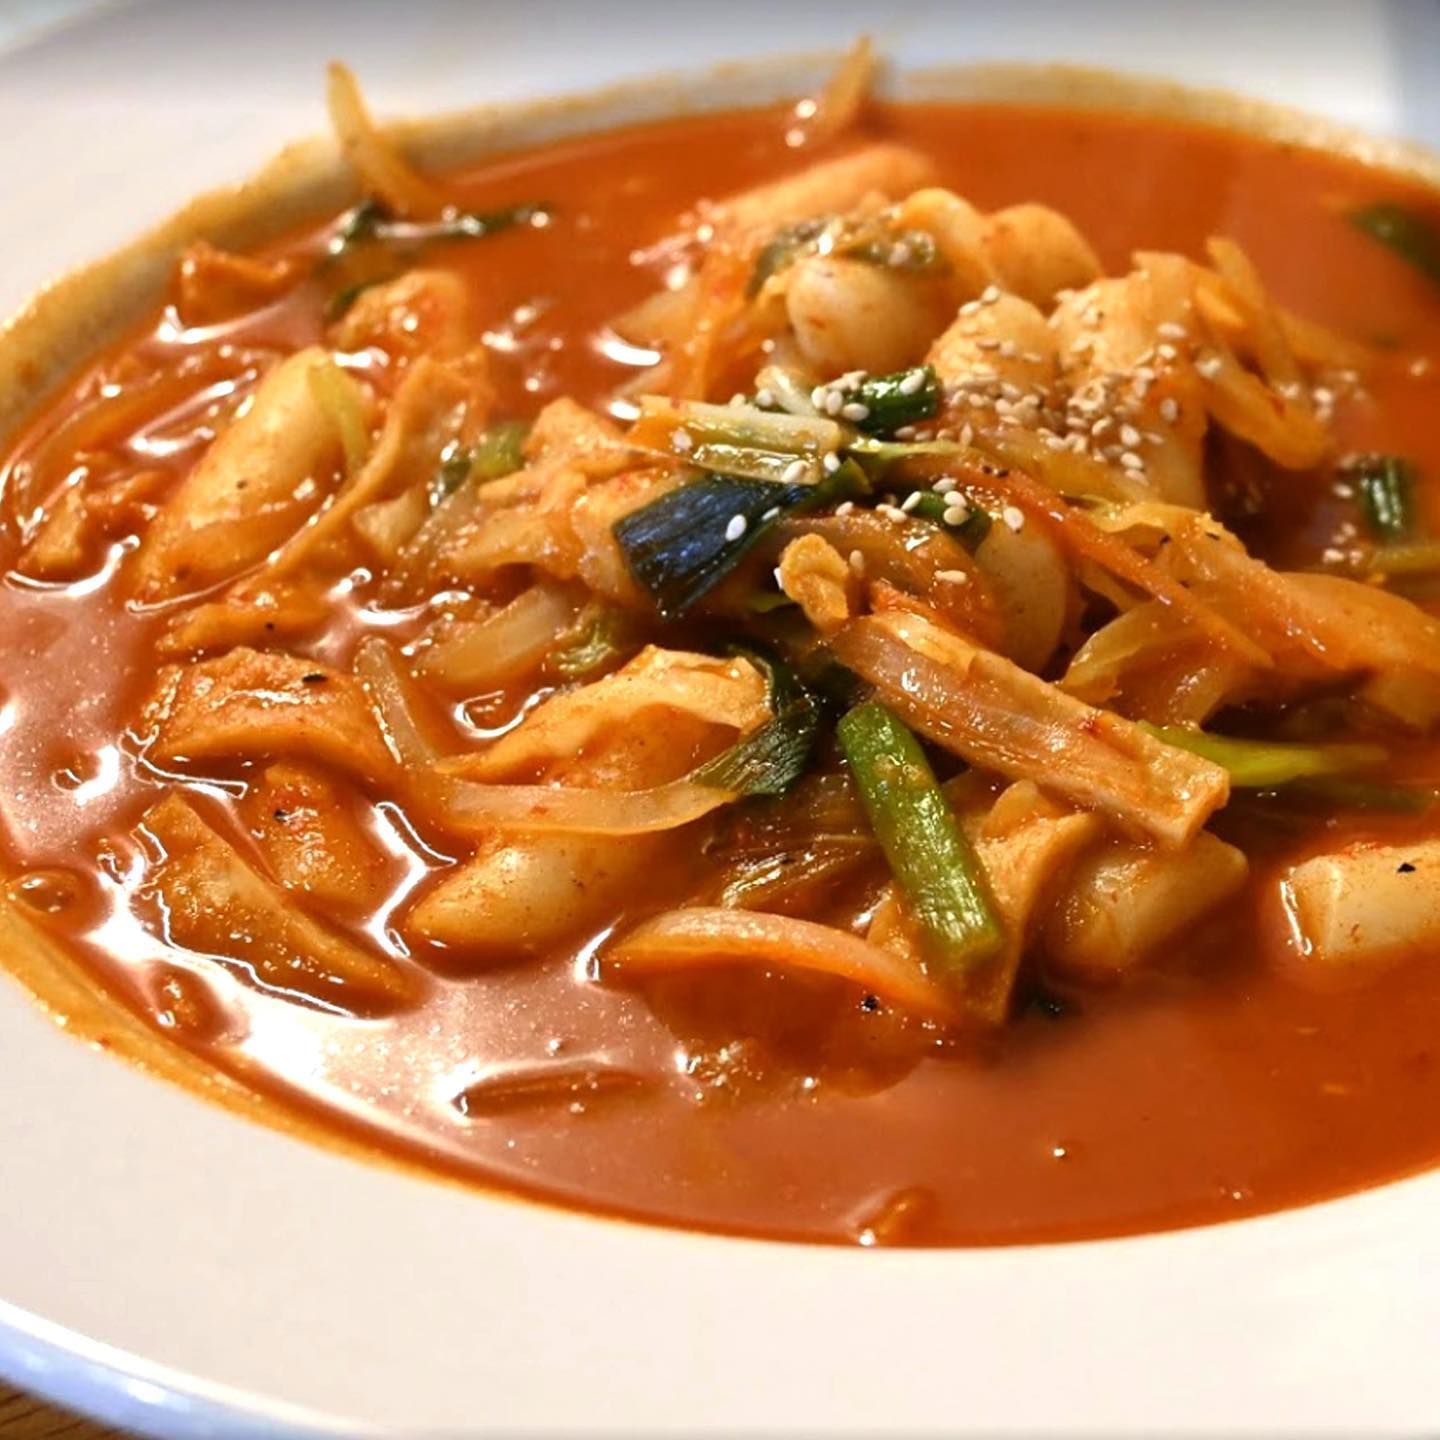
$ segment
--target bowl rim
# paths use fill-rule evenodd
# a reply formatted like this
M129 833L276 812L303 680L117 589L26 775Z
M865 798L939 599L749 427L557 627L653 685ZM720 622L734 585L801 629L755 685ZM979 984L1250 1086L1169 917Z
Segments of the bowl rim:
M0 1374L119 1423L180 1434L400 1434L467 1423L454 1398L457 1359L404 1351L445 1397L437 1409L400 1411L376 1384L391 1345L425 1333L414 1285L485 1279L534 1325L552 1324L544 1298L582 1279L568 1306L586 1321L571 1367L530 1373L525 1324L489 1315L458 1359L475 1364L489 1386L486 1425L565 1427L594 1419L556 1379L603 1375L625 1429L669 1429L693 1420L699 1400L713 1429L748 1425L865 1428L1076 1429L1185 1429L1190 1405L1206 1431L1254 1422L1256 1404L1298 1429L1417 1423L1440 1398L1425 1356L1411 1357L1373 1387L1364 1338L1440 1332L1440 1299L1425 1282L1440 1259L1440 1170L1313 1205L1212 1226L1058 1245L863 1252L620 1222L414 1174L416 1166L363 1164L270 1105L237 1151L233 1119L244 1098L218 1092L212 1077L172 1072L104 1006L86 1009L65 969L31 942L26 982L90 1045L73 1044L10 984L0 989L0 1052L33 1054L41 1074L24 1088L0 1087L0 1148L16 1156L0 1189L0 1228L15 1244L0 1266ZM194 236L250 245L357 195L329 140L293 144L250 180L206 194L123 249L48 286L0 330L0 442L88 357L152 306L177 251ZM908 72L891 92L897 99L1027 100L1174 115L1333 150L1440 185L1440 156L1288 108L1082 66L961 65ZM660 76L560 98L484 106L390 128L422 158L441 164L672 114L782 99L821 75L830 53L728 64L697 76ZM210 1341L211 1295L232 1292L225 1325L260 1333L302 1286L309 1296L349 1295L356 1313L327 1317L378 1370L353 1370L332 1353L321 1374L294 1375L287 1342L225 1359ZM1234 1392L1218 1397L1161 1324L1137 1334L1134 1316L1182 1305L1211 1344L1205 1363L1228 1373ZM144 1253L116 1255L116 1241L145 1235L166 1192L167 1264L212 1283L167 1289ZM1036 1327L1060 1326L1066 1345L1047 1357L1047 1386L1015 1396L1004 1360L1033 1345ZM765 1323L721 1334L702 1302L765 1296ZM918 1324L902 1335L866 1333L863 1355L850 1316L893 1312L897 1293L909 1297ZM86 1142L88 1188L33 1206L71 1171L75 1138ZM783 1392L758 1380L800 1360L809 1368L777 1412L753 1400ZM1207 1282L1216 1269L1257 1282L1241 1295L1251 1330L1237 1329L1234 1303ZM718 1382L700 1342L710 1341L751 1380L750 1390ZM25 1098L60 1095L46 1119L58 1132L37 1141ZM375 1272L357 1297L345 1245L364 1245ZM1120 1394L1110 1345L1123 1337L1134 1389ZM606 1329L606 1296L624 1295L627 1336ZM70 1276L109 1272L107 1286L53 1285L55 1271ZM672 1316L677 1278L689 1294L688 1328ZM178 1150L193 1160L181 1186L169 1166ZM776 1334L801 1337L798 1354L777 1355ZM25 945L0 916L0 946ZM958 1315L946 1300L952 1286L966 1298Z

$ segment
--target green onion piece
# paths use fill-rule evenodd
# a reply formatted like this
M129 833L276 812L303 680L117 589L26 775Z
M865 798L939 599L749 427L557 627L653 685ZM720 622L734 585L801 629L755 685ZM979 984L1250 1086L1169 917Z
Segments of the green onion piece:
M1385 245L1436 284L1440 284L1440 233L1431 222L1403 205L1393 202L1380 202L1352 211L1348 217L1351 224L1373 239Z
M471 455L471 473L477 480L486 481L502 478L521 468L524 463L523 446L530 429L523 421L505 421L492 426L483 433Z
M633 577L652 597L661 616L668 620L682 616L719 583L782 517L822 507L849 493L862 493L867 483L858 466L845 464L819 484L783 484L726 475L707 475L664 495L618 520L612 529Z
M1387 576L1426 576L1440 572L1440 541L1420 541L1410 543L1386 545L1376 550L1370 561L1370 571Z
M472 466L472 451L463 448L456 442L451 442L442 453L440 465L429 485L429 498L432 509L460 488L470 477Z
M327 323L332 323L343 317L362 293L390 277L377 276L356 282L343 288L331 296L324 309L324 318Z
M637 648L629 618L623 611L597 599L586 605L564 645L549 657L548 668L568 679L579 678L612 668L622 657Z
M380 226L390 218L388 208L377 198L372 196L364 199L347 214L330 245L330 253L337 254L351 246L374 238Z
M1310 744L1262 741L1220 736L1181 726L1158 726L1143 722L1140 727L1166 743L1206 758L1228 770L1233 785L1243 788L1268 789L1310 777L1331 776L1381 765L1388 757L1383 747L1365 744Z
M897 429L932 418L938 413L941 395L940 383L933 367L925 365L884 375L866 377L853 393L853 400L866 407L868 415L855 423L867 434L881 436L891 434Z
M640 415L631 433L636 443L666 448L693 464L694 449L708 445L726 445L737 449L764 451L795 458L808 457L816 459L843 448L848 433L838 421L822 416L806 416L763 410L752 405L720 405L692 400L675 404L664 398L646 395L640 399ZM691 448L673 449L676 430L683 431Z
M1372 533L1381 541L1394 542L1406 540L1414 529L1414 473L1409 463L1400 457L1377 455L1363 458L1347 471L1355 480L1364 517Z
M356 383L343 369L332 360L312 367L307 372L313 398L338 435L344 453L346 473L354 474L363 463L370 449L370 438Z
M929 232L921 230L908 230L898 233L869 235L836 247L835 253L844 257L903 271L923 271L935 268L943 261L934 238Z
M525 224L540 226L547 223L553 212L551 207L543 203L527 202L484 212L469 212L446 215L434 221L412 222L393 219L381 202L371 199L352 210L330 244L328 253L334 258L359 245L375 242L400 245L417 245L444 240L482 238Z
M824 231L831 222L826 218L816 218L785 227L760 249L746 288L746 299L754 299L768 280L790 266Z
M875 834L925 938L928 954L950 975L963 976L996 955L1004 943L1003 928L991 900L981 864L965 838L915 737L887 708L873 701L849 711L839 722L838 737Z
M973 554L989 533L994 519L987 510L967 502L968 512L964 521L957 525L946 525L946 531L957 538ZM952 507L949 498L929 489L919 490L920 500L909 505L908 514L939 524L944 524L944 516Z
M748 796L784 794L806 771L820 730L821 710L811 697L804 693L747 737L696 770L688 777L695 783Z

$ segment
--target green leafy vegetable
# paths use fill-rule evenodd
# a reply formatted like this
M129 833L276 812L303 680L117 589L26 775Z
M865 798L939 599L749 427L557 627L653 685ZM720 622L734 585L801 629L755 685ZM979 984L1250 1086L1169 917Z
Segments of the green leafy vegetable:
M529 425L518 421L507 421L495 424L486 430L473 450L471 460L471 475L482 481L499 479L521 468L524 462L523 446L529 432Z
M623 656L637 648L632 625L626 613L602 601L596 600L586 605L562 647L550 656L547 663L549 668L568 679L579 678L612 668Z
M950 976L963 976L995 956L1004 944L1004 931L989 894L982 866L965 838L914 735L884 706L870 701L848 712L838 724L838 737L875 834L924 937L929 956Z
M836 247L836 253L844 257L905 271L921 271L933 269L943 262L934 238L929 232L921 230L907 230L899 233L868 234Z
M782 794L804 774L817 740L822 717L820 707L804 692L751 734L693 772L689 778L695 783L748 796Z
M1432 223L1404 205L1393 202L1380 202L1350 212L1348 218L1356 228L1389 248L1436 284L1440 284L1440 233Z
M947 525L947 531L955 536L973 554L992 529L993 517L984 508L967 503L967 516L959 525ZM912 504L907 501L909 514L939 524L944 523L944 516L953 508L950 497L929 489L919 490L920 499Z
M683 615L727 575L781 517L820 508L845 494L864 490L867 484L857 465L844 465L820 484L788 484L724 475L707 475L662 496L617 521L612 529L632 575L654 600L661 616L668 620Z
M868 415L855 423L865 433L878 436L893 434L895 430L932 418L938 413L941 396L940 383L933 367L924 365L884 375L870 376L861 381L853 393L853 400L866 407Z
M759 252L746 288L746 297L753 300L768 280L790 266L812 245L832 222L827 218L817 218L797 223L780 230Z
M1391 544L1379 548L1370 559L1371 571L1388 576L1427 576L1440 572L1440 541L1419 541L1411 543Z
M357 246L372 243L417 246L440 240L482 238L522 225L544 225L553 214L552 206L541 203L527 202L483 212L463 212L424 222L413 222L394 219L379 200L368 199L351 211L331 242L329 252L332 257L341 255Z
M1379 746L1363 744L1311 744L1253 740L1220 736L1181 726L1157 726L1142 722L1142 728L1162 741L1213 761L1227 770L1234 785L1243 788L1269 789L1312 777L1334 776L1374 767L1387 760L1387 752Z
M1377 455L1362 458L1347 472L1353 477L1367 524L1376 537L1387 542L1403 541L1411 535L1415 524L1414 501L1414 473L1409 463L1400 457Z

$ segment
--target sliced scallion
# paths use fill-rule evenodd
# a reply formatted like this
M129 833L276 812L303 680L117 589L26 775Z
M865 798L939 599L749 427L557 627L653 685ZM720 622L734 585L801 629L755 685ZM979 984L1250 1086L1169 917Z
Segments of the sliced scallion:
M883 375L866 376L850 394L853 401L864 407L867 414L856 422L858 428L870 435L881 436L893 434L896 430L932 418L939 412L941 389L936 371L928 364Z
M651 595L662 618L671 620L687 612L730 572L781 517L819 508L846 494L862 493L867 483L857 465L845 464L819 484L785 484L728 475L707 475L673 490L615 522L613 532L633 577Z
M1385 245L1436 284L1440 284L1440 231L1430 221L1404 205L1394 202L1379 202L1351 211L1348 217L1352 225L1370 237Z
M1233 785L1241 788L1270 789L1304 779L1341 775L1382 765L1388 756L1383 747L1359 743L1317 744L1255 740L1215 735L1182 726L1158 726L1142 722L1142 728L1166 743L1206 758L1228 770Z
M1404 541L1412 534L1415 522L1414 507L1414 473L1408 461L1396 456L1376 455L1362 458L1349 468L1348 473L1353 479L1367 524L1376 538L1388 543Z
M474 448L471 459L471 476L482 481L502 478L521 468L524 462L523 446L530 427L520 420L496 423L485 431Z
M1003 948L1004 929L991 899L982 866L962 832L914 735L885 706L870 701L846 713L836 731L870 823L923 937L926 956L949 978L962 980Z

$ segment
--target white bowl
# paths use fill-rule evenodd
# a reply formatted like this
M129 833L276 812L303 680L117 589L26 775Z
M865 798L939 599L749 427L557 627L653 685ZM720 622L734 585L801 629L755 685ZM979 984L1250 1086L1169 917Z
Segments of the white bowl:
M1440 1172L1292 1212L1181 1233L1065 1246L917 1252L848 1251L689 1235L562 1213L363 1163L247 1121L77 1042L7 982L0 991L0 1374L119 1425L164 1435L415 1434L505 1430L716 1431L1418 1432L1440 1415ZM110 249L196 191L246 173L279 141L319 128L321 62L334 52L353 60L381 108L420 112L486 95L515 99L713 59L836 44L867 24L900 65L1009 57L1117 64L1287 101L1383 132L1440 141L1440 9L1415 5L887 6L879 25L873 3L575 6L280 4L112 8L0 60L0 108L7 223L0 309L10 309L57 270ZM799 63L696 79L690 93L707 104L793 92L819 72ZM547 125L593 127L671 101L645 87L554 114Z

